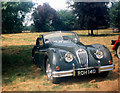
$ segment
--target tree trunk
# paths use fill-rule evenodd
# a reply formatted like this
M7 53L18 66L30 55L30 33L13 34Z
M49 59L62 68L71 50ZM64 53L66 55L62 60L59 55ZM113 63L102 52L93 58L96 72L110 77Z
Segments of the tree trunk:
M88 36L89 34L89 29L88 31Z
M91 34L93 37L93 29L91 29Z

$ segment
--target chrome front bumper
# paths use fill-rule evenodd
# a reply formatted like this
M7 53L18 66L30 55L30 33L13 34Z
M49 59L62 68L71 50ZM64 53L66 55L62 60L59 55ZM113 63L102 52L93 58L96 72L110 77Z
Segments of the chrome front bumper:
M100 73L106 71L110 71L114 69L115 69L115 65L108 65L106 66L100 66L99 70L98 68L99 72Z
M110 65L102 66L98 65L98 67L91 67L83 68L79 68L75 69L74 63L73 65L73 69L72 70L64 71L53 71L52 75L54 76L52 77L63 77L72 76L76 76L76 75L75 71L80 70L86 70L96 68L98 69L98 73L100 73L106 71L110 71L114 69L115 67L115 65L114 64Z

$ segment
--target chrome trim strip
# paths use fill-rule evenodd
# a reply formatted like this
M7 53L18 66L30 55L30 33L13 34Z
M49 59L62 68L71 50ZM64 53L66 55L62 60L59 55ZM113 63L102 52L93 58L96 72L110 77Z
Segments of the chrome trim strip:
M74 70L85 70L95 68L97 67L87 67L85 68L78 68Z
M112 67L100 68L100 70L107 69L114 68L114 66L110 66Z
M109 71L114 69L115 67L115 65L113 63L112 65L102 66L99 68L100 72Z
M112 69L108 69L100 70L100 72L109 71L113 70L115 68L110 68Z
M60 75L71 74L73 72L68 72L66 73L57 73L52 75Z
M70 73L71 72L72 74L73 70L69 70L67 71L53 71L52 73L53 75L58 74L63 74Z
M53 75L53 77L62 77L73 76L73 74L66 74L62 75Z
M100 69L110 68L114 68L115 66L113 63L112 65L102 66L101 65Z
M68 70L70 71L57 71L59 72L56 71L52 72L53 77L62 77L73 76L73 70Z

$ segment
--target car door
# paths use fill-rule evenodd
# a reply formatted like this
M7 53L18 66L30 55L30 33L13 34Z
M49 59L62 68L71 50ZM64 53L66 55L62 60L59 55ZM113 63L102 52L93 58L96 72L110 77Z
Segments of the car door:
M38 39L37 37L36 44L36 48L35 55L35 59L37 63L37 67L38 66L42 67L43 65L44 58L45 52L45 45L43 41L43 37L41 36L40 35Z

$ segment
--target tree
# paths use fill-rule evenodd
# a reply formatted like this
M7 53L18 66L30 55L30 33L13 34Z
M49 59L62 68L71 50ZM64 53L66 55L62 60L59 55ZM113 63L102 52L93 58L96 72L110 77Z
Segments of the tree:
M74 25L76 21L75 15L73 14L71 10L59 10L61 11L57 11L57 12L60 17L60 21L61 25L60 23L61 27L61 30L71 30L75 29L75 26Z
M35 32L36 30L34 26L34 24L32 24L28 26L26 25L24 26L24 30L27 31Z
M106 3L102 2L98 3L92 2L93 3L89 2L76 2L72 5L70 6L72 7L74 14L75 14L77 19L78 19L77 25L78 25L80 29L87 29L89 30L90 28L91 32L91 35L93 35L93 30L96 29L102 28L106 28L110 25L108 24L109 22L109 12L108 12L109 10Z
M40 31L44 32L45 31L56 30L58 26L57 26L59 22L59 16L57 14L55 9L51 8L49 4L45 3L42 4L44 5L38 5L36 9L35 8L33 15L32 13L35 28L37 29L37 32L42 32Z
M110 16L110 22L112 27L116 27L119 28L120 31L120 0L119 2L113 3L112 7L110 9L110 14L109 12Z
M33 3L31 2L2 2L2 33L15 33L22 32L23 28L23 26L22 22L24 21L25 15L26 13L30 11L33 6Z

